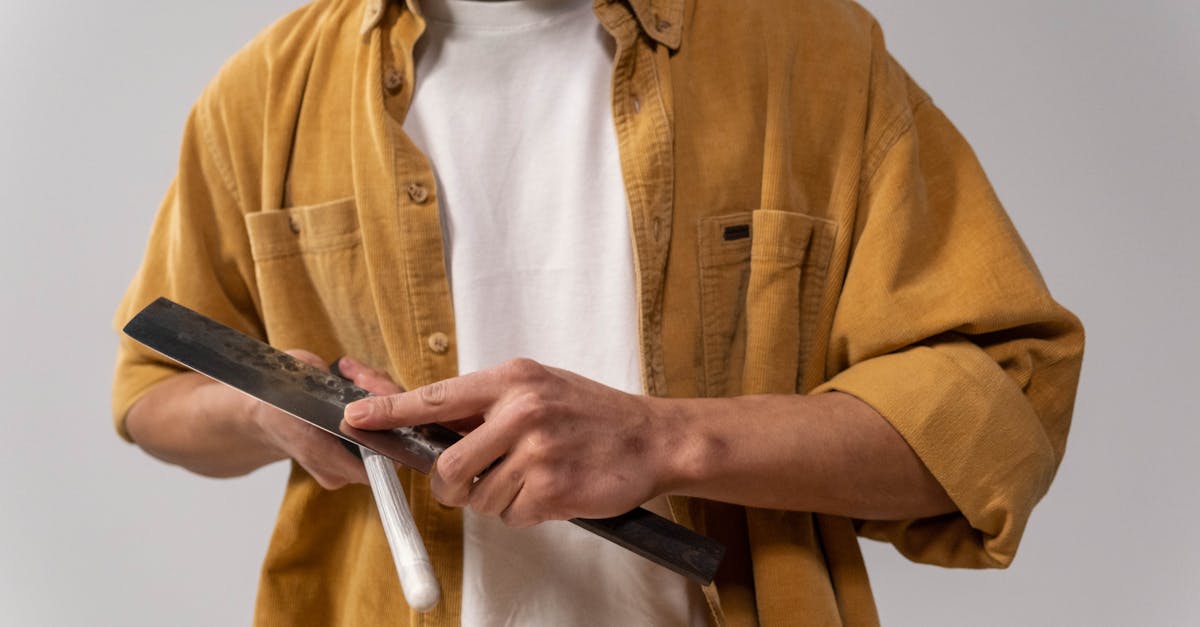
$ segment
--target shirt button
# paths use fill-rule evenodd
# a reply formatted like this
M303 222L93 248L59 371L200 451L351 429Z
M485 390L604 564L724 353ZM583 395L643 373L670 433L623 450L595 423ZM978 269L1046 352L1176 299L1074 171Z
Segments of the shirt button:
M444 354L449 349L449 337L444 333L440 332L436 332L429 335L427 341L428 345L432 351L438 354Z
M404 82L403 77L403 72L396 68L391 68L385 73L384 80L384 86L390 93L394 94L400 91L403 87Z
M288 220L288 224L290 229L293 233L298 234L301 232L301 225L295 216L290 216Z
M428 198L428 191L426 187L417 183L412 183L407 187L407 192L411 200L412 200L416 203L421 204L425 202Z

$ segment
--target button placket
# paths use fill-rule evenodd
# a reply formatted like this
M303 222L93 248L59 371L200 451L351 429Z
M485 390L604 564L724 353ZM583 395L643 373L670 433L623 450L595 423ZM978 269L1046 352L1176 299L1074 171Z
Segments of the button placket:
M623 172L629 194L629 210L634 239L636 276L639 306L643 385L646 392L652 395L664 394L666 386L661 333L663 321L661 279L665 269L667 244L671 236L671 224L673 167L670 150L672 130L668 112L661 104L660 84L657 52L666 50L638 39L635 32L615 31L618 41L617 74L613 88L614 107ZM650 154L649 158L631 159L629 153ZM648 98L648 108L643 108L642 98Z

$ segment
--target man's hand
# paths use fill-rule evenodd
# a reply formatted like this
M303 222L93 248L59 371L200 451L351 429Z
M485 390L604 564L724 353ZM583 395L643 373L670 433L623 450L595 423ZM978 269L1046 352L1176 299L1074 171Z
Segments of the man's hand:
M726 398L664 399L626 394L580 376L525 360L515 360L498 367L429 385L410 392L366 399L347 406L346 420L357 428L376 429L483 418L482 425L444 452L433 469L431 485L440 502L499 516L509 525L528 526L544 520L618 515L663 493L677 494L764 508L827 513L862 519L905 519L932 516L954 511L955 505L897 431L873 408L851 395L835 392L816 395L767 395Z
M271 445L306 469L323 488L334 490L351 483L367 484L368 480L362 460L351 454L337 438L263 403L255 401L255 419ZM386 373L372 369L350 357L341 357L337 363L339 374L374 395L393 395L404 392ZM302 350L287 350L289 354L317 368L328 371L326 364L315 354Z
M432 493L443 505L468 506L480 513L499 516L510 526L525 527L547 520L581 517L600 518L624 513L666 490L671 448L676 442L669 418L655 414L654 399L624 393L572 373L525 360L515 360L490 369L421 387L414 391L361 400L347 407L346 419L354 428L383 429L434 422L449 423L482 417L482 424L440 455L431 476Z
M290 457L300 464L324 489L335 490L351 483L368 484L368 479L362 461L347 450L336 437L260 401L247 397L250 404L247 413L260 432L260 440L280 457ZM386 377L373 376L369 379L355 380L356 384L374 394L393 394L402 390ZM308 351L295 349L284 352L317 368L328 371L328 367L320 357ZM350 359L342 357L338 367L347 378L354 378L343 369Z
M155 385L129 411L125 425L135 442L153 456L204 475L222 477L242 475L269 463L291 457L302 466L324 489L337 489L351 483L368 483L363 462L350 453L334 436L202 375L188 372L171 377ZM372 370L358 373L359 364L344 357L339 363L339 370L361 387L374 394L394 394L402 391L389 377ZM327 369L325 363L312 352L292 349L289 354L318 368Z

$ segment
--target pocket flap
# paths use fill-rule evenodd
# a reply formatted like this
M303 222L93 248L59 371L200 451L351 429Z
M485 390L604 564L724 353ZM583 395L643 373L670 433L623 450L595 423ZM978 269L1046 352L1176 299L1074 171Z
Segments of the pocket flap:
M805 389L808 374L816 365L813 354L818 332L817 327L836 227L834 222L800 213L761 209L753 212L750 272L746 298L747 310L746 356L742 384L742 393L791 393Z
M798 264L802 262L808 251L813 235L814 227L819 221L805 214L775 210L759 209L752 213L752 244L751 255L752 259L792 261Z
M316 252L353 246L360 241L356 205L353 196L316 205L252 213L244 216L253 258L258 261L306 252Z

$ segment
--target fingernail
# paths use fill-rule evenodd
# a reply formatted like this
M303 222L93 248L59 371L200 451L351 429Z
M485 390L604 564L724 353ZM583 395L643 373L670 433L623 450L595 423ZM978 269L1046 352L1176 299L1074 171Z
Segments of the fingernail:
M366 400L354 402L348 405L345 410L344 417L348 422L357 423L362 421L370 417L373 408L373 404Z
M344 356L339 359L339 367L344 371L348 369L352 369L357 368L358 364L355 360L348 356Z

